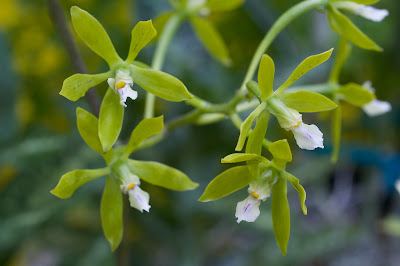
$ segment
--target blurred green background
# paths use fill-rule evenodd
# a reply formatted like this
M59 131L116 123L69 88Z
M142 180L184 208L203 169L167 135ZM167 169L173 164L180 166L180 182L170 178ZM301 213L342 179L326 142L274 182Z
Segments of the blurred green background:
M219 160L234 151L239 131L228 121L206 126L186 126L177 130L161 143L151 148L135 153L135 159L160 161L183 171L201 187L191 192L173 192L144 183L143 188L150 193L151 212L142 214L129 207L125 197L125 230L123 242L116 252L112 254L101 228L99 206L105 179L101 178L82 187L69 199L62 201L49 193L62 174L71 170L102 167L102 159L86 146L76 128L75 108L80 106L88 110L86 101L71 102L59 95L63 80L75 72L49 16L46 1L2 0L0 11L0 120L0 265L288 265L400 265L400 221L399 195L394 185L400 174L399 136L400 62L400 1L382 0L376 7L388 9L390 14L382 23L376 23L353 16L349 16L362 30L384 48L383 54L355 48L342 73L341 82L355 82L361 84L366 80L372 81L379 99L391 101L393 112L374 118L367 117L359 108L344 104L344 116L342 152L338 164L333 166L329 160L331 148L329 114L305 115L307 121L317 124L324 133L325 149L311 152L298 149L291 135L278 127L276 120L270 122L268 137L272 140L287 138L293 150L294 160L288 169L299 178L307 192L308 216L302 216L297 194L289 188L289 198L292 219L288 255L284 258L276 245L271 222L269 201L261 205L261 214L256 222L237 224L234 215L237 202L245 199L247 191L243 190L215 202L201 203L196 201L210 180L226 168ZM221 102L229 99L240 85L252 55L264 35L280 14L299 1L291 0L247 0L243 7L230 12L212 14L210 18L220 31L228 46L233 62L232 68L225 68L210 57L198 41L189 25L183 24L169 48L164 70L182 80L192 93L213 102ZM283 82L296 65L304 58L336 46L337 37L328 26L325 13L313 11L298 19L279 35L269 51L276 64L276 82ZM130 40L130 32L137 21L151 19L171 8L166 0L67 0L61 2L69 22L68 9L75 4L93 14L105 27L121 57L126 57ZM139 89L139 98L126 107L122 139L126 139L143 114L145 92ZM108 68L106 64L74 35L90 73L98 73ZM158 99L156 114L164 114L166 122L192 108L182 103L170 103ZM327 81L332 59L300 80L298 85ZM140 52L139 60L150 65L155 44ZM100 94L104 94L107 84L96 86Z

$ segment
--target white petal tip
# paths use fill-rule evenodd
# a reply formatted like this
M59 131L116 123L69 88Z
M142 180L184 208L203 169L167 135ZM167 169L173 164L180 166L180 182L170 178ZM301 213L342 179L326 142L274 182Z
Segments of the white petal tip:
M237 218L237 223L240 223L241 221L254 222L260 214L259 206L261 201L257 199L254 196L250 195L245 199L237 204L235 217Z
M302 149L309 150L313 150L317 148L324 148L323 141L323 134L318 128L316 125L308 125L302 122L297 127L292 130L292 132L296 140L297 145Z

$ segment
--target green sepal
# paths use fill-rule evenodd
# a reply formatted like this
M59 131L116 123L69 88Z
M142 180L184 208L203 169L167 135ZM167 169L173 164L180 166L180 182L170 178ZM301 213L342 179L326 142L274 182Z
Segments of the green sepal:
M333 146L333 150L331 158L331 162L336 163L337 162L340 151L341 133L342 121L342 117L341 106L339 103L338 106L333 112L332 126Z
M367 5L371 5L376 3L380 1L381 0L345 0L348 1L353 2L359 4ZM330 2L335 2L342 1L344 0L330 0Z
M114 251L119 245L122 239L123 235L123 199L119 181L107 175L106 183L102 197L101 202L101 215L102 227L105 235L110 244L112 251Z
M344 15L335 7L332 5L328 5L328 20L330 25L335 32L341 35L353 43L357 46L364 49L377 51L380 52L384 50L368 37Z
M245 0L208 0L205 6L209 8L212 11L228 11L237 8L242 5Z
M256 180L256 179L249 171L247 166L239 166L228 169L216 177L210 182L202 195L198 200L203 202L216 200L220 198L224 197L246 186L252 182Z
M348 42L348 40L343 37L341 37L339 43L339 48L337 49L337 53L330 77L330 81L337 83L338 83L339 77L340 72L343 66L350 54L352 49L352 45Z
M103 169L87 170L75 170L67 173L62 176L59 181L57 185L54 189L50 191L53 195L63 199L68 198L75 192L75 190L84 184L92 180L108 174L110 169L106 168L101 168Z
M228 50L224 41L221 36L212 24L208 21L202 18L198 17L191 17L190 20L196 34L208 52L216 59L223 64L227 66L231 65L231 61Z
M283 140L279 140L272 143L268 148L272 155L273 155L274 159L280 161L284 163L291 162L292 160L292 155L289 144L288 143L286 139L281 139Z
M260 114L262 112L266 109L266 104L267 103L263 102L251 113L241 125L240 128L240 133L239 138L237 144L235 148L236 151L241 151L243 148L246 139L249 134L251 128L253 124L257 118Z
M99 125L98 129L99 133L99 138L101 142L104 153L109 151L112 147L117 139L120 133L122 127L124 111L124 107L120 103L120 97L116 94L112 88L109 88L106 93L104 97L100 108L99 121Z
M273 61L271 57L266 54L265 53L262 57L259 68L258 75L258 81L262 97L262 101L268 98L272 93L273 95L273 86L275 70L275 66Z
M130 64L134 61L141 49L143 49L157 34L157 32L155 28L154 28L151 20L147 20L149 21L139 21L133 29L131 34L132 36L129 53L126 61L129 65Z
M259 90L259 85L254 81L252 80L248 82L247 81L246 86L248 90L249 91L255 95L253 96L256 96L260 103L262 102L262 98L260 88Z
M259 155L261 155L262 146L267 129L269 120L270 114L267 110L264 110L259 116L257 120L256 124L254 128L250 133L247 142L245 151L247 152L245 153L253 153ZM247 164L249 168L249 170L253 176L258 177L258 163L253 161L248 161Z
M149 69L142 68L132 65L130 67L130 71L133 81L147 91L157 96L166 100L173 101L177 102L189 99L193 97L188 91L184 84L178 79L168 74L163 72Z
M156 42L154 41L158 40L159 36L161 36L162 32L167 24L167 23L174 13L171 11L167 11L157 16L153 21L153 25L156 30L158 34L150 41L152 42Z
M360 85L351 82L339 88L337 91L345 100L354 105L358 106L362 106L368 103L374 99L375 99L375 95L370 91L366 89Z
M227 156L222 159L221 158L221 163L235 163L247 161L257 161L262 163L267 166L270 165L270 161L264 157L260 155L247 153L236 153L228 155Z
M337 107L336 103L321 94L309 91L297 91L299 92L287 93L285 92L280 95L280 98L284 104L288 107L296 110L300 112L318 112L331 110Z
M286 89L302 76L310 70L315 67L323 63L329 59L332 53L333 49L332 47L331 49L325 52L315 55L310 56L308 57L299 64L289 77L277 90L278 93L282 92Z
M297 191L299 195L301 207L304 215L307 215L307 208L305 204L306 197L306 193L303 187L299 184L299 180L295 177L289 173L285 171L282 171L282 177L285 178L290 181L293 186Z
M287 252L287 247L289 239L290 233L290 213L289 206L287 198L287 190L286 179L280 177L273 187L271 205L271 210L273 225L274 232L277 243L283 255L285 256Z
M84 96L90 88L95 86L111 77L110 71L105 73L97 74L93 75L89 74L75 74L71 76L64 80L62 87L62 89L59 94L65 97L71 101L75 101Z
M146 161L138 161L130 159L129 158L128 162L132 172L138 176L141 179L151 184L163 187L168 189L180 191L192 190L198 187L198 184L191 181L187 175L180 171L172 167L163 164L158 162Z
M71 7L71 12L72 22L75 29L79 36L88 47L101 57L108 63L110 67L122 61L122 60L118 55L110 39L105 30L99 22L99 21L86 11L83 10L76 6Z
M161 117L143 119L135 128L132 132L128 143L123 154L124 157L129 157L132 152L136 149L141 142L149 137L159 133L163 130L164 126L163 120L163 116L159 116Z

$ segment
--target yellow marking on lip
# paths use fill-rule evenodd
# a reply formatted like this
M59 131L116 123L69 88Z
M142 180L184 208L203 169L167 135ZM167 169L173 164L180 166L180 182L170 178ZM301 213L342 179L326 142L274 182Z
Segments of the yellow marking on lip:
M115 85L117 89L121 89L122 88L127 84L123 81L118 82L116 85Z
M297 125L294 126L294 128L298 127L300 125L301 121L299 121L298 120Z
M127 190L129 190L135 187L135 184L133 183L127 186Z
M251 191L250 194L254 196L254 197L258 199L259 197L259 195L253 191Z

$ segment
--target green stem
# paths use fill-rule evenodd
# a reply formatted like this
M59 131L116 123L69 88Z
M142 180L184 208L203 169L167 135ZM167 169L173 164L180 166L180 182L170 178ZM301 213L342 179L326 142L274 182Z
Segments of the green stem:
M246 83L252 79L254 75L260 60L261 60L262 56L266 51L270 45L277 36L289 23L302 14L317 7L326 5L328 1L326 0L308 0L299 3L288 10L281 16L278 19L273 25L268 32L258 47L252 59L249 67L240 89L242 92L246 90Z
M174 13L168 21L165 26L163 30L159 39L152 63L152 68L155 70L161 70L163 64L165 59L168 48L177 30L182 22L183 18L183 13ZM148 92L146 98L144 116L144 118L150 118L154 116L155 95Z
M331 83L323 83L319 84L307 85L301 86L291 87L287 89L286 88L286 92L290 92L291 93L301 91L309 91L318 93L323 94L331 94L332 92L332 86L329 84Z

